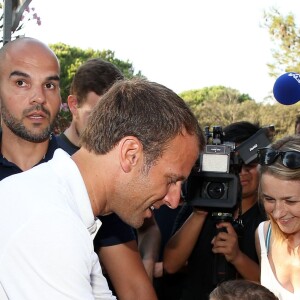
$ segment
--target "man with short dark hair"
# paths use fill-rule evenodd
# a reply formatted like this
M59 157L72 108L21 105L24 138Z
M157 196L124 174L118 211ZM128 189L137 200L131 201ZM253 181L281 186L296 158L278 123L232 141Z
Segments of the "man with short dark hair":
M0 182L0 197L1 201L0 220L0 285L10 300L19 299L26 295L28 299L114 299L102 275L99 262L95 256L92 239L100 225L95 216L116 213L125 222L136 229L143 225L144 219L152 217L152 211L165 204L173 208L177 207L180 199L181 185L187 178L205 143L202 131L196 118L183 100L174 92L160 84L139 79L118 81L104 95L93 110L89 118L87 126L81 136L81 148L70 157L62 148L55 151L53 159L30 170L7 178Z
M132 228L126 224L115 214L110 214L106 216L98 216L102 223L101 227L94 239L94 244L95 252L98 253L101 263L104 268L104 274L107 278L111 288L120 299L135 299L152 300L157 299L152 285L143 265L138 249L135 235ZM79 150L80 136L84 130L87 124L89 116L96 105L108 89L117 81L123 79L121 71L113 64L100 58L94 58L88 60L79 67L73 78L70 89L70 94L67 99L69 108L72 115L72 120L70 125L62 134L57 137L57 141L59 146L71 155ZM148 226L147 236L150 246L147 247L147 254L154 247L158 229L153 226ZM120 269L126 270L126 272L119 272Z

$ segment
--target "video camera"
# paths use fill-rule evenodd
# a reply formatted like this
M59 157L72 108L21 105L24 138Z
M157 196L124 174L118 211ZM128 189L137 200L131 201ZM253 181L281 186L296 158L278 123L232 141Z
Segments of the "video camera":
M200 207L204 208L212 212L212 216L217 220L231 219L233 213L240 203L242 196L241 186L239 176L243 164L248 164L257 158L257 148L264 147L270 145L269 132L274 130L273 126L264 127L259 130L249 138L238 146L231 142L224 142L224 134L221 126L213 126L213 131L209 132L209 127L205 127L206 145L204 152L200 156L198 161L192 171L188 180L186 188L186 195L185 199L189 205Z

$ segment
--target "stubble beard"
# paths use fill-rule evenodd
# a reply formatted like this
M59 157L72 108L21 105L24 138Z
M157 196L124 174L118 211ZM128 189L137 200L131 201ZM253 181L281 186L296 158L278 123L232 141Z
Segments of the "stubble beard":
M5 125L17 136L27 141L35 143L40 143L45 141L50 138L51 133L53 129L53 122L51 123L43 130L41 132L35 133L31 131L26 128L23 122L23 117L20 121L12 115L2 103L1 110L1 117ZM46 113L49 118L50 113L40 106L37 110L41 110Z

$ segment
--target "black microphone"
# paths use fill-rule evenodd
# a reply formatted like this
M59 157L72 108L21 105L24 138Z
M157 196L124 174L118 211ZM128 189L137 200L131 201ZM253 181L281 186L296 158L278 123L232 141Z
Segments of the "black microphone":
M279 76L275 82L273 89L273 93L276 100L280 103L284 105L290 105L294 104L299 101L300 101L300 74L293 72L288 72L284 74L280 76Z

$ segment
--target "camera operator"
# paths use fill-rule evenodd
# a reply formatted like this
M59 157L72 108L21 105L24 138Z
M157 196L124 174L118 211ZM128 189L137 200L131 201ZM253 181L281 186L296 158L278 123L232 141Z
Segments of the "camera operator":
M242 222L243 226L237 226L239 230L235 229L234 222L226 221L217 222L209 215L209 209L193 206L186 202L179 213L175 223L173 235L165 247L163 264L165 272L169 274L173 274L179 272L186 272L184 284L183 282L182 295L178 298L191 300L209 299L209 293L216 287L215 276L216 270L215 261L216 255L222 255L226 264L226 280L230 279L243 278L255 281L259 281L259 272L258 258L256 254L254 237L256 228L260 222L266 219L265 213L260 208L257 201L258 177L256 160L242 166L239 175L242 191L241 200L234 210L234 219L239 217ZM260 130L260 127L248 122L236 122L224 128L224 140L227 142L233 142L238 145L247 140ZM219 230L222 228L227 230Z

